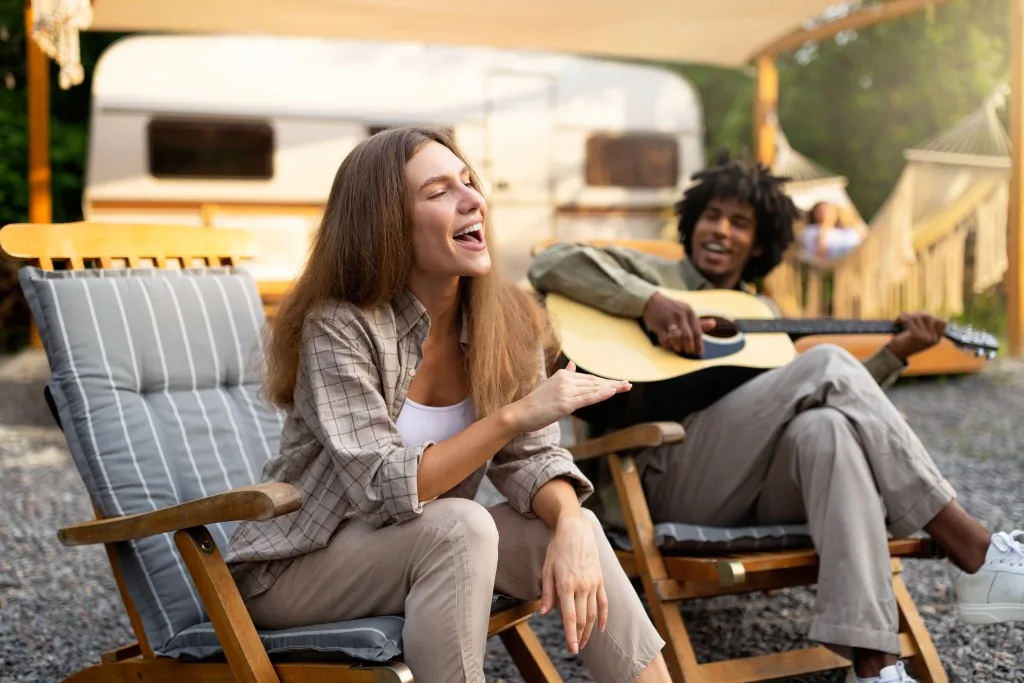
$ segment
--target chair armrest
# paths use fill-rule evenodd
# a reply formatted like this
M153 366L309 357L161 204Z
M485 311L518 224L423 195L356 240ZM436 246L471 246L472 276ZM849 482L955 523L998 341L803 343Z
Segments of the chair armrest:
M673 422L652 422L635 425L615 431L597 438L587 440L568 448L575 461L582 461L614 453L681 442L684 438L685 431L681 424Z
M67 546L122 542L204 525L243 520L266 520L298 510L301 506L301 494L293 485L279 482L271 482L254 486L237 488L200 499L149 512L94 520L58 529L58 537L62 544Z

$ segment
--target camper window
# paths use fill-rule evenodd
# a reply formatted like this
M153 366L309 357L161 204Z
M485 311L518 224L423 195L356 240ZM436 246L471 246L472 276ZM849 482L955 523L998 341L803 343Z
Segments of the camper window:
M679 163L678 139L670 136L651 134L625 134L621 135L594 135L588 138L586 146L586 182L592 186L614 186L634 188L664 188L675 187L678 181Z
M269 123L213 120L170 119L155 118L148 125L149 172L156 178L235 179L270 179L273 175L273 131Z

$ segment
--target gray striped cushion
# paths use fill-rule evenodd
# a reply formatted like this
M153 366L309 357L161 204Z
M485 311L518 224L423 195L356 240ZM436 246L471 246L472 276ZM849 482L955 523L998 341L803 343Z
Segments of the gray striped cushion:
M44 271L30 267L21 270L20 280L41 336L52 372L50 387L72 456L93 501L105 516L146 512L260 481L262 464L276 451L281 425L280 416L259 399L258 344L264 317L252 277L240 269ZM159 654L176 633L206 621L206 615L169 534L120 545L118 554L124 578L152 646ZM217 525L209 529L224 553L231 525Z
M693 555L777 550L791 548L807 548L813 545L807 524L748 526L727 528L678 523L661 523L654 526L655 542L664 555L685 554ZM632 546L627 534L619 530L607 533L611 543L620 550L631 551Z
M260 630L259 636L268 653L275 659L281 659L290 654L299 654L305 662L314 658L309 655L315 653L324 659L348 658L372 662L384 662L394 659L402 653L402 635L405 619L400 616L382 616L306 627L276 630ZM180 659L207 659L221 656L223 652L211 623L205 622L182 631L165 646L164 654Z
M402 634L405 621L403 616L394 615L367 618L281 630L258 630L259 635L268 653L277 660L291 654L299 655L305 662L315 658L328 659L342 657L373 662L388 661L402 654ZM182 659L207 659L221 656L223 652L211 623L205 622L184 630L164 646L163 654ZM491 615L511 608L524 602L510 596L496 593L492 596Z

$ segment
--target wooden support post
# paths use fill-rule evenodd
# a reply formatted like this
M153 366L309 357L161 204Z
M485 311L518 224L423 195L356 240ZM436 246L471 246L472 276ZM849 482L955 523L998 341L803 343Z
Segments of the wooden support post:
M1024 240L1022 236L1022 203L1024 199L1024 178L1021 160L1022 148L1024 141L1024 0L1013 0L1010 19L1011 81L1010 105L1011 173L1008 219L1008 268L1005 283L1008 302L1009 355L1013 357L1024 355L1024 275L1021 270L1024 263Z
M27 115L28 145L28 196L29 223L52 224L52 189L51 184L49 119L50 115L49 59L32 37L34 18L30 0L25 1L25 32L28 110ZM43 348L35 320L30 320L29 343L32 348Z
M776 141L775 137L776 113L778 101L778 74L773 56L764 55L757 58L756 64L757 72L754 107L754 148L756 160L770 167L775 157Z
M49 118L50 114L49 89L49 61L45 54L32 38L34 19L30 3L26 1L25 15L28 109L28 147L29 223L48 224L52 222L52 201L51 186Z

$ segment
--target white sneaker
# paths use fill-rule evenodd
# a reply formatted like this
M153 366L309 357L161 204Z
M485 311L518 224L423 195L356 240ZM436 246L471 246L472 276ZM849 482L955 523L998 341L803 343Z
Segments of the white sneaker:
M991 624L1012 621L1024 621L1024 543L1017 539L1024 538L1024 531L1017 530L1010 533L1000 532L993 534L985 562L979 571L971 575L957 569L953 579L953 586L957 599L961 621L970 624Z
M846 683L916 683L918 682L907 674L905 666L902 661L898 661L895 665L884 667L880 672L879 677L863 678L857 677L851 666L846 679Z

